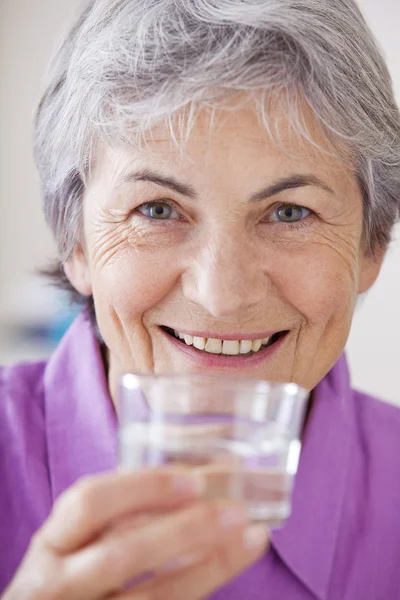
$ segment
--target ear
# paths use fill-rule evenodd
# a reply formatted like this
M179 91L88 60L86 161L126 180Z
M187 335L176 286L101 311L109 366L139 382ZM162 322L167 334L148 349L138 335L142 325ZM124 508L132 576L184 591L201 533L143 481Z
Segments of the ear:
M81 245L79 243L76 247L72 255L68 261L64 263L64 271L70 282L79 293L86 296L92 296L92 289L90 272L86 257Z
M364 255L361 260L358 284L358 294L361 294L369 290L376 280L380 272L385 253L384 249L378 249L376 253L373 255L369 253Z

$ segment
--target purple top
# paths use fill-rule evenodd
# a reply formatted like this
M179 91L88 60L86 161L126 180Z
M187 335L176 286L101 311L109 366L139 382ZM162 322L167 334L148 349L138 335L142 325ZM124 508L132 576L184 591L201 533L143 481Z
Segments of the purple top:
M343 356L317 387L294 489L292 514L284 528L273 534L271 550L256 564L213 596L213 600L316 600L400 600L400 525L398 516L400 504L400 409L351 390L346 362ZM26 364L0 369L0 593L10 581L27 548L31 536L47 517L56 498L82 475L114 469L117 461L116 417L107 389L107 383L98 345L91 324L82 314L72 326L49 361L30 365Z

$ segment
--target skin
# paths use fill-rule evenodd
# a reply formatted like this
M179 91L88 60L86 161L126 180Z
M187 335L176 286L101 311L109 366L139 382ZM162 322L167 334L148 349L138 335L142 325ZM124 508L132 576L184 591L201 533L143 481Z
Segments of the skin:
M189 138L179 150L165 127L153 130L144 149L104 148L97 158L84 198L84 237L64 269L77 290L94 297L99 328L108 349L110 395L116 404L116 383L120 373L131 371L192 373L204 370L277 381L293 381L312 390L340 356L347 339L357 295L368 290L379 273L383 252L374 260L363 248L362 197L348 158L335 158L293 133L278 107L270 114L281 134L283 150L273 143L258 122L250 103L234 111L215 115L212 128L209 111L201 111ZM266 551L269 541L264 526L247 529L244 507L205 500L189 475L178 485L171 473L153 471L141 473L100 475L78 483L59 498L48 521L37 533L17 574L3 600L132 598L138 599L200 600L231 579ZM262 359L223 364L217 359L208 366L179 349L159 327L166 326L185 332L208 332L211 338L238 334L237 340L264 337L263 332L289 331L275 352ZM191 188L192 196L152 182L134 180L132 172L151 170ZM150 219L146 202L169 202L173 209L167 220ZM302 206L298 223L280 222L282 202ZM156 573L155 579L124 592L124 584L150 570ZM309 115L304 116L313 139L323 150L327 142ZM293 186L276 192L276 183L290 176ZM250 199L269 186L269 196ZM303 177L302 185L294 185L293 178Z

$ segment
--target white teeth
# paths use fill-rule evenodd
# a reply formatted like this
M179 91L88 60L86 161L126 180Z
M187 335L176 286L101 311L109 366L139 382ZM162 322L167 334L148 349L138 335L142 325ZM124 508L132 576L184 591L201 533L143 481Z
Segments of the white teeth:
M252 341L250 340L242 340L240 343L240 353L242 354L246 354L252 351Z
M217 339L209 338L206 343L205 347L205 351L210 353L217 354L221 354L222 350L222 340Z
M204 350L205 349L206 339L202 337L193 337L193 346L198 349L200 350Z
M184 341L189 346L193 345L196 349L208 352L214 354L219 354L231 356L242 354L247 354L251 352L258 352L262 346L268 345L271 337L267 337L263 339L247 340L224 340L212 338L206 338L198 336L192 336L188 334L183 334L176 330L174 330L175 337Z
M222 354L229 355L238 355L239 353L239 341L233 340L224 340L222 346Z
M253 340L252 345L252 351L254 352L258 352L256 351L260 350L262 344L262 340L260 339L255 339L257 340Z

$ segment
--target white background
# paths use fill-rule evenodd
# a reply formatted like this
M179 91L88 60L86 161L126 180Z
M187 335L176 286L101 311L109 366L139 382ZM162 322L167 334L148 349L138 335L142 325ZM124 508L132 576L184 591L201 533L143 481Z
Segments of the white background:
M38 97L42 74L54 47L71 14L79 4L79 0L0 0L0 362L13 358L5 337L4 326L7 322L33 311L39 312L46 309L45 297L30 281L30 274L52 256L53 246L50 236L43 223L40 194L31 153L31 119L33 107ZM387 400L400 403L400 353L399 349L400 327L400 229L397 238L388 252L382 273L376 285L363 301L355 316L354 323L348 346L348 352L354 385ZM400 2L393 0L360 0L360 4L386 55L393 77L398 99L400 97Z

